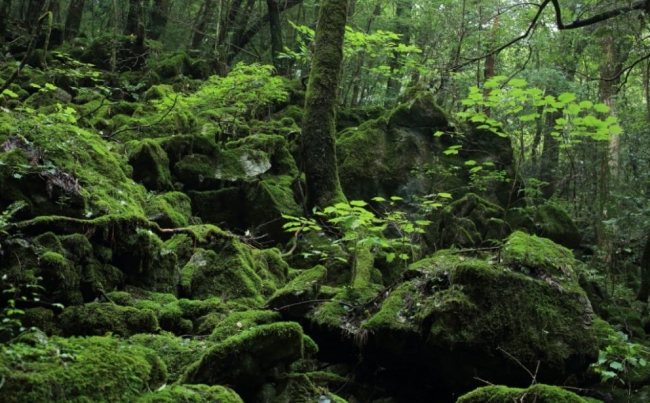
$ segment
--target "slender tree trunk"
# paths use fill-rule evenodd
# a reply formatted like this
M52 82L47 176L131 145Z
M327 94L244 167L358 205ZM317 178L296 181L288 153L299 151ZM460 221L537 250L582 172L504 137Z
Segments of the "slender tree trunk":
M69 41L73 40L79 32L83 15L84 8L85 4L85 0L71 0L69 5L65 24L64 33L64 40Z
M3 0L2 4L0 7L0 44L4 44L7 32L7 27L9 23L10 12L12 4L12 0Z
M413 5L412 0L398 0L397 2L395 14L397 20L396 25L396 33L400 35L400 40L396 43L407 45L410 41L410 18ZM389 65L390 65L390 75L387 82L386 93L386 99L385 106L392 106L400 91L402 83L400 76L396 78L393 76L400 74L399 70L400 66L400 52L393 52Z
M303 123L303 143L302 162L307 182L307 206L310 211L314 207L322 208L346 200L339 183L335 146L335 106L343 56L343 42L347 17L348 0L323 0L321 7L316 30L314 52L306 96Z
M541 189L544 198L548 199L552 197L558 186L559 177L557 171L559 164L559 145L558 141L551 133L554 131L555 121L562 116L562 111L558 111L545 114L545 123L543 129L543 146L540 164L540 180L549 183Z
M167 25L171 4L169 0L154 0L151 9L147 27L148 37L153 40L159 40L164 33Z
M203 10L203 14L200 18L193 36L191 45L192 49L199 49L206 35L206 31L215 9L216 4L215 0L206 0L204 4Z
M267 0L267 4L269 17L269 25L271 41L271 50L272 62L278 74L282 75L286 72L282 61L278 55L283 51L282 30L278 4L278 0Z
M641 262L641 285L638 293L636 299L640 301L647 302L650 295L650 233L648 235L645 246L643 252Z

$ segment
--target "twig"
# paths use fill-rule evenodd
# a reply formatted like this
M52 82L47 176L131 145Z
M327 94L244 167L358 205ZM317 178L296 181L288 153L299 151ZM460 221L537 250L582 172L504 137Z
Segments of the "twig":
M497 348L498 351L501 351L514 361L520 366L531 376L532 380L532 384L533 386L536 382L537 371L539 368L540 363L538 360L537 367L535 374L534 374L516 358L506 351L499 346Z
M296 306L305 304L316 303L325 302L329 302L332 300L330 299L315 299L313 300L303 301L291 304L276 308L273 308L273 310L278 311L282 310ZM264 307L268 309L268 306Z
M493 386L494 384L477 376L474 376L474 380L475 379L488 385L492 385Z
M148 125L141 126L129 127L113 132L112 134L107 136L103 136L103 138L112 138L116 135L123 132L128 131L132 131L139 130L152 127L160 123L174 108L176 104L179 97L177 93L173 103L163 115L155 122Z

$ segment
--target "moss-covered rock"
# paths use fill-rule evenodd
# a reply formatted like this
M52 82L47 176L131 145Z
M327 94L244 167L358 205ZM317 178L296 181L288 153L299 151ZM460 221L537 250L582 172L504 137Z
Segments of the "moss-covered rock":
M523 403L586 403L595 402L595 400L581 397L571 392L556 386L537 384L525 389L511 388L506 386L494 385L486 386L479 388L460 397L456 403L475 403L506 402L515 401Z
M518 209L511 209L508 213L507 220L513 229L520 229L552 240L552 241L571 249L575 249L579 247L582 238L580 232L571 218L562 208L553 204L545 204L541 206Z
M160 329L154 311L147 309L142 310L132 307L124 307L110 303L98 303L94 302L79 306L67 307L59 317L60 325L65 336L80 336L113 334L125 337L138 333L153 333Z
M158 224L163 228L171 228L184 227L188 225L192 215L190 198L185 194L181 192L168 192L154 197L149 201L145 207L145 211L148 219Z
M510 233L510 227L504 222L505 212L501 207L486 200L473 193L468 193L461 198L444 207L440 213L434 213L438 218L431 216L432 221L437 222L438 226L432 225L426 228L428 240L437 246L444 248L452 246L467 247L474 247L490 245L501 240Z
M297 317L301 316L312 308L310 305L305 302L317 299L320 291L320 286L325 283L327 275L327 269L323 266L319 265L311 269L303 271L296 277L290 281L282 288L275 292L271 297L267 303L268 306L275 309L282 309L283 313L290 316Z
M198 385L172 385L163 389L148 393L141 396L134 402L139 403L174 403L178 402L195 403L210 403L214 402L223 403L243 403L243 400L233 391L224 386L218 385L209 386L200 384Z
M545 382L561 381L570 375L579 375L595 360L598 349L593 324L593 310L584 292L579 286L573 272L574 261L570 251L547 240L540 241L522 233L515 233L505 242L502 265L495 261L496 255L481 259L447 251L438 252L434 257L413 264L404 276L413 279L397 287L383 303L380 310L360 326L369 332L365 355L379 364L404 360L409 363L416 361L436 374L445 384L461 389L471 387L474 376L500 383L519 384L527 382L519 365L535 368L539 364L538 380ZM523 245L517 254L505 251L510 243ZM501 368L497 374L493 368ZM426 362L431 359L431 368Z
M143 184L148 190L157 191L167 191L173 189L169 164L169 160L166 153L157 142L146 138L145 140L132 142L127 145L129 157L129 163L133 168L133 179L138 182Z
M212 320L203 322L202 326L210 328L210 335L209 340L213 342L219 342L223 341L229 337L242 333L257 326L271 323L279 321L281 318L278 312L271 311L251 310L233 313L223 318L215 315Z
M137 334L129 338L129 341L137 345L141 345L155 351L156 353L165 364L168 372L166 383L171 383L175 382L179 379L186 367L193 363L198 361L211 345L203 341L190 338L181 338L167 332L162 332L159 334Z
M274 368L283 365L287 365L303 356L303 333L301 328L297 323L283 322L257 326L227 339L213 347L205 353L201 360L188 368L183 378L183 383L228 384L243 397L253 395L264 383L265 378L271 374Z
M50 402L54 403L77 402L134 401L139 395L158 388L167 380L167 371L165 365L152 350L136 344L128 344L115 338L107 337L73 338L66 339L54 337L50 338L41 337L34 343L16 343L3 349L3 354L0 354L0 377L4 380L2 390L2 400L9 403L36 402Z

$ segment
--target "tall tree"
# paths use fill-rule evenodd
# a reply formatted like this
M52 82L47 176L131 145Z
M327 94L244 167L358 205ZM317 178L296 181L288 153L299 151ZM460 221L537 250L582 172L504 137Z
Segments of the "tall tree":
M9 15L11 8L12 4L12 0L3 0L2 4L0 7L0 44L4 44L7 31L7 26L9 22Z
M85 4L85 0L71 0L69 5L67 14L66 19L64 31L64 39L68 41L74 39L79 32L83 15L84 8Z
M147 31L149 39L159 40L165 31L168 21L171 2L168 0L153 0L147 25Z
M311 68L306 95L302 130L303 149L301 158L307 182L307 206L310 210L314 207L325 207L345 200L339 181L335 147L335 107L343 57L343 43L347 18L348 0L324 0L321 5L315 36L315 42Z
M278 5L278 0L267 0L267 4L269 19L269 26L271 41L271 48L272 62L278 73L283 75L285 70L282 63L282 59L278 56L283 49L282 34L282 29L280 19L280 13Z
M206 0L203 4L202 8L199 13L198 17L198 21L192 38L191 47L193 49L199 49L205 38L207 29L210 21L212 18L215 10L216 4L216 0Z

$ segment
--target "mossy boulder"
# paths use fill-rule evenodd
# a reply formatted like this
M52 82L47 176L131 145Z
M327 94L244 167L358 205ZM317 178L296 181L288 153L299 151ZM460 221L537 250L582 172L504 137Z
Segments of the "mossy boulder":
M130 343L146 347L156 352L156 353L165 364L168 372L166 381L169 383L176 382L181 376L186 367L198 361L209 348L212 345L203 341L190 338L183 338L167 332L161 332L158 334L137 334L132 336L128 339Z
M181 192L170 192L154 196L145 206L145 212L148 219L158 224L163 228L171 228L184 227L188 225L192 216L191 203L191 199L185 194Z
M303 271L297 276L290 281L283 287L275 292L267 302L267 306L274 309L282 309L283 314L293 317L300 317L313 308L307 302L317 299L320 291L320 286L326 283L327 270L323 265L319 265L313 268Z
M303 335L302 328L296 323L282 322L257 326L227 339L213 347L205 353L200 361L189 367L182 379L182 383L228 384L246 400L254 396L257 390L265 383L265 379L283 367L303 357Z
M133 179L137 182L142 183L149 191L167 191L173 189L169 164L169 160L165 152L156 141L149 139L144 139L146 140L130 142L127 146L129 157L129 163L133 168Z
M534 234L550 239L555 242L571 249L575 249L579 247L582 239L580 232L571 218L565 210L554 204L548 203L541 206L522 208L524 209L512 209L508 212L507 221L514 229L521 229Z
M197 385L172 385L163 389L151 392L141 396L134 402L139 403L174 403L178 402L195 403L211 403L215 402L222 403L244 403L242 399L232 390L224 386L218 385L209 386L199 384Z
M490 245L501 240L511 232L510 228L504 220L505 212L501 207L488 201L473 193L468 193L461 198L444 207L441 212L432 212L430 219L437 224L426 228L428 241L438 247L446 248L451 246L466 247L476 247Z
M251 248L233 239L228 241L216 252L212 250L206 250L197 252L181 271L181 276L189 281L189 292L193 299L204 299L215 296L231 299L246 298L257 301L261 303L263 299L260 293L262 283Z
M496 385L485 386L477 389L462 396L457 400L457 403L474 403L507 402L514 401L524 403L592 403L599 402L594 399L584 398L577 395L560 387L542 384L536 384L525 389L511 388L506 386Z
M157 389L164 384L167 378L167 371L165 365L152 350L136 344L128 344L116 338L106 337L72 338L65 339L56 337L49 338L41 336L28 343L15 343L7 347L0 356L0 376L3 380L2 400L9 403L36 402L50 402L54 403L77 402L134 401L140 395Z
M593 313L589 300L578 284L573 269L575 263L570 251L545 239L537 244L538 239L516 231L505 243L501 262L497 261L497 254L476 258L451 251L440 251L432 257L413 264L404 276L412 280L403 283L388 296L379 310L360 326L368 333L364 356L380 365L390 366L417 376L418 371L433 371L435 378L456 391L478 386L472 380L476 377L494 382L515 385L530 382L520 365L530 368L539 368L537 379L542 382L560 382L570 375L580 376L596 358L598 350L597 339L592 327ZM511 245L522 245L521 250Z
M93 302L79 306L67 307L59 317L61 328L65 336L80 336L114 334L125 337L138 333L152 333L158 331L159 326L154 312L148 309L139 309L132 307L124 307L109 303L99 303Z

